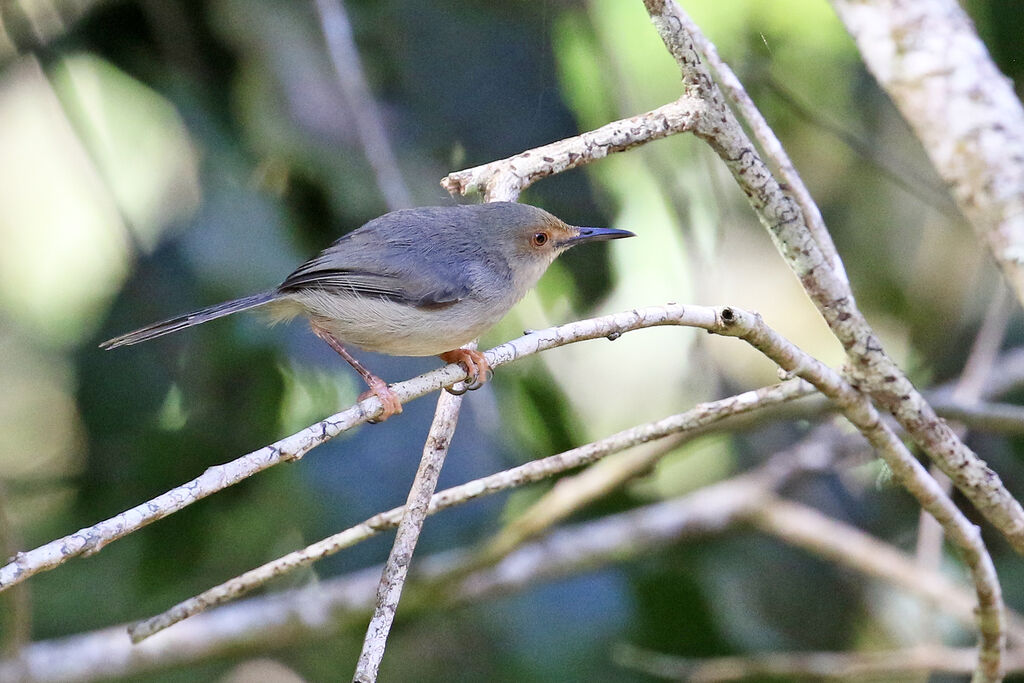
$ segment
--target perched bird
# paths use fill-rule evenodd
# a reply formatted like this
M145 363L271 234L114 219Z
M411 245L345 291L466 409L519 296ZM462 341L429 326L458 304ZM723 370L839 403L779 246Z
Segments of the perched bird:
M477 388L489 379L490 368L482 352L461 348L494 325L531 289L558 255L579 243L634 236L626 230L570 226L543 209L512 202L403 209L382 215L340 238L315 257L298 267L276 288L209 307L135 330L100 344L105 350L138 343L244 310L263 306L274 320L288 320L301 313L309 319L312 331L354 367L384 406L378 422L402 411L401 403L384 381L369 371L344 348L345 343L371 351L400 356L438 356L447 363L462 363L469 374L467 388Z

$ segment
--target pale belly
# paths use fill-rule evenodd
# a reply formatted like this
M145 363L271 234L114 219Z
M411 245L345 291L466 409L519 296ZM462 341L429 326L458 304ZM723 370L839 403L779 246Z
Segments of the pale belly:
M302 313L327 330L343 343L357 346L366 350L397 356L422 356L437 355L467 344L498 322L515 302L484 305L479 302L464 300L445 308L430 310L408 307L383 298L347 297L343 299L312 290L293 293L269 305L268 311L272 317L283 321Z

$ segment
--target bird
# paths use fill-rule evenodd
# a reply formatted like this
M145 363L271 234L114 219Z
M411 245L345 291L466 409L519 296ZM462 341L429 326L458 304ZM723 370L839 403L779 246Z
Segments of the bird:
M359 399L374 394L383 406L372 421L381 422L402 411L402 404L386 382L368 370L347 350L346 345L394 356L437 356L447 363L460 363L467 371L466 389L477 389L491 377L491 369L483 353L463 347L493 326L535 285L557 256L578 244L636 236L628 230L571 226L540 207L514 202L493 202L478 204L407 208L389 212L340 237L316 256L302 264L274 288L221 303L149 325L105 341L99 347L107 350L143 342L235 313L258 308L264 309L273 323L305 315L313 333L345 359L362 377L369 388Z

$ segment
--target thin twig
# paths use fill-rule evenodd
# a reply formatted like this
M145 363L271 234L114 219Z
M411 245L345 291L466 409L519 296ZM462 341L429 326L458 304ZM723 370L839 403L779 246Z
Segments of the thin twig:
M139 645L132 645L120 626L63 639L30 644L16 658L0 661L0 680L31 682L102 679L129 676L184 661L193 663L225 652L258 651L327 636L372 608L381 569L375 567L275 595L254 597L214 609ZM692 536L719 532L728 528L738 516L757 500L766 485L776 485L799 468L799 462L785 468L777 460L769 473L753 473L697 491L682 498L552 532L543 542L525 546L497 566L463 578L462 588L446 596L460 602L471 602L517 590L544 580L640 556ZM419 562L415 579L433 583L460 572L468 552L451 551Z
M369 626L353 680L375 681L405 578L433 490L456 425L461 400L444 391L439 397L434 420L424 448L423 457L409 496L404 516L380 582L377 607ZM412 198L403 179L383 125L381 114L366 81L350 23L341 0L316 0L316 6L329 53L342 93L350 108L357 133L389 211L413 206Z
M964 218L943 186L905 162L903 158L895 156L886 148L880 147L876 141L862 138L838 124L828 120L818 111L810 106L785 84L765 69L758 72L758 82L770 91L798 116L823 132L837 139L865 162L873 167L878 174L948 219L960 223Z
M329 636L372 609L381 568L375 567L273 595L253 597L212 610L139 645L132 645L121 626L28 645L16 658L0 661L0 681L14 680L29 683L80 681L125 677L183 662L193 663L229 652L258 652ZM777 483L786 476L774 471L769 475L753 473L700 490L683 498L553 531L544 541L527 545L496 567L464 577L462 590L446 595L458 602L472 602L518 590L545 580L642 556L686 538L724 531L753 503L766 484ZM415 579L433 583L459 572L469 552L451 551L419 561Z
M982 325L977 334L953 393L954 400L963 403L974 404L984 395L989 377L996 362L1012 315L1016 308L1014 301L1008 296L1008 289L1000 282L989 303Z
M937 413L948 420L962 423L967 428L974 431L997 433L1014 436L1024 435L1024 406L1004 403L976 403L970 405L950 402L935 406Z
M1001 354L990 376L984 389L984 396L988 399L1001 398L1024 387L1024 346L1018 346ZM956 385L942 388L951 391Z
M423 452L422 458L407 500L392 549L381 576L373 616L369 624L353 680L359 683L371 683L376 680L388 637L416 545L446 456L457 424L462 395L441 392Z
M803 380L792 380L717 401L697 405L691 410L653 422L636 426L571 450L534 461L436 493L430 501L428 515L489 495L542 480L595 462L607 456L638 445L682 433L688 435L706 434L713 429L735 428L736 422L733 418L785 403L817 391ZM236 599L271 580L343 550L398 525L405 507L398 507L376 515L350 528L258 567L180 603L160 614L132 625L129 629L133 642L138 642L169 626L221 604Z
M343 96L351 111L353 122L365 155L373 170L377 184L390 211L413 206L412 197L403 179L383 124L383 118L366 80L351 26L343 4L343 0L314 0L330 57Z
M702 430L680 434L662 449L651 449L629 452L616 459L608 459L579 473L562 479L490 540L477 556L478 566L492 565L528 540L540 535L588 505L621 488L629 481L650 472L660 459L673 449L704 433ZM827 451L837 459L842 449L835 434L825 426L813 431L788 451L793 457L802 461L815 458L815 454ZM863 438L858 440L863 451Z

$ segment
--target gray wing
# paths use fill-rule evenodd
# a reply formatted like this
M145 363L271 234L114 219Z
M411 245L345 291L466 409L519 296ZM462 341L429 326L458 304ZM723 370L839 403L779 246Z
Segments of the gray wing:
M340 239L319 255L302 265L284 280L277 290L282 293L313 289L386 299L419 308L432 309L444 308L472 295L471 277L458 261L458 249L440 250L434 246L417 244L415 240L401 239L363 228Z

